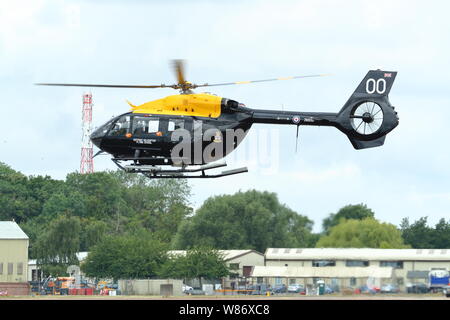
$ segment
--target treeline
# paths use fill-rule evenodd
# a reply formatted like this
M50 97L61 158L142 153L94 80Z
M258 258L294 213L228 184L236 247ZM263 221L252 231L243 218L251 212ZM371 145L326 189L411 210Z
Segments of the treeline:
M29 258L38 259L38 263L49 265L70 264L76 262L76 252L88 251L108 236L132 235L142 229L164 243L170 243L177 232L179 224L193 211L189 203L190 189L185 180L159 180L151 181L143 176L126 174L120 171L110 172L99 172L87 175L75 173L68 174L64 181L56 180L46 176L26 176L0 163L0 220L15 220L30 238Z
M323 220L321 233L312 233L313 221L280 203L275 193L252 190L231 195L212 196L194 213L190 203L191 188L185 179L169 179L151 180L141 175L127 174L121 171L101 172L85 175L74 173L68 174L64 181L53 179L47 176L26 176L4 164L0 163L0 220L15 220L30 237L30 258L34 258L50 272L77 262L76 253L82 251L93 251L109 243L124 244L136 240L137 234L143 243L135 250L115 250L127 254L141 255L136 250L152 247L167 250L207 247L218 249L253 249L263 252L269 247L291 248L300 247L357 247L390 248L450 248L450 223L442 219L434 228L428 226L426 216L412 223L405 217L400 227L378 221L373 211L363 204L345 206L335 213L331 213Z

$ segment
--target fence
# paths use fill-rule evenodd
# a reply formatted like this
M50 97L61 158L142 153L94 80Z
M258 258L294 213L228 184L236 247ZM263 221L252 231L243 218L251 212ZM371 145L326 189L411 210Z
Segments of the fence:
M119 289L122 295L146 295L169 296L179 296L183 295L182 290L182 280L170 279L135 279L131 280L118 280Z

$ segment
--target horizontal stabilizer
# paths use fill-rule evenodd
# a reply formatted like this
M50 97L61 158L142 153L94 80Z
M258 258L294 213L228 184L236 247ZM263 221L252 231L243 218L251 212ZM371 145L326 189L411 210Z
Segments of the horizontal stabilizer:
M359 150L362 149L371 148L381 146L384 144L385 139L386 135L374 140L366 141L356 139L349 136L349 139L355 149Z

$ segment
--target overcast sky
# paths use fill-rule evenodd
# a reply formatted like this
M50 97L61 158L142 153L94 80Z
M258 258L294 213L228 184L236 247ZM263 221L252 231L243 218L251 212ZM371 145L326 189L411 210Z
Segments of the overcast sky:
M60 179L79 168L81 137L81 97L84 88L43 87L33 86L34 82L68 82L134 84L169 84L176 81L168 61L175 58L187 59L187 79L193 83L237 81L319 73L332 73L327 77L213 88L215 94L234 99L253 108L338 112L369 69L377 68L399 72L389 97L399 114L401 124L387 136L384 147L355 151L346 136L334 128L301 127L298 150L295 154L295 126L255 125L246 140L228 160L230 168L242 165L249 167L249 173L212 180L191 180L194 195L192 201L197 209L208 196L254 189L276 192L281 202L315 221L314 231L320 231L323 218L347 204L365 203L374 210L378 219L398 225L404 216L412 221L426 215L433 226L441 217L450 218L450 133L448 127L450 108L449 88L450 82L450 29L448 1L311 1L60 1L42 0L18 1L0 0L0 132L0 161L28 175L47 175ZM93 125L101 125L113 116L130 110L125 100L138 104L176 93L168 89L145 90L93 88ZM95 170L116 169L108 156L95 158Z

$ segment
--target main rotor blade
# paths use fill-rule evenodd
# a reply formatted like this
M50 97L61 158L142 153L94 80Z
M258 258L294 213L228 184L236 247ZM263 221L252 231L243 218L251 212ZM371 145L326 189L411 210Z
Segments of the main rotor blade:
M317 74L313 75L309 75L295 76L285 77L266 79L259 80L243 81L234 82L222 83L210 84L206 83L202 85L193 85L194 88L200 87L215 86L233 85L238 84L245 84L254 83L265 82L281 80L289 80L302 78L317 77L325 76L329 76L329 74Z
M182 84L186 83L186 81L184 75L184 64L185 66L184 60L180 60L176 59L178 60L173 60L173 65L176 75L178 83L178 84Z
M95 84L82 84L62 83L35 83L35 85L56 86L63 86L84 87L99 87L120 88L172 88L177 86L175 85L167 85L163 84L159 85L117 85Z

